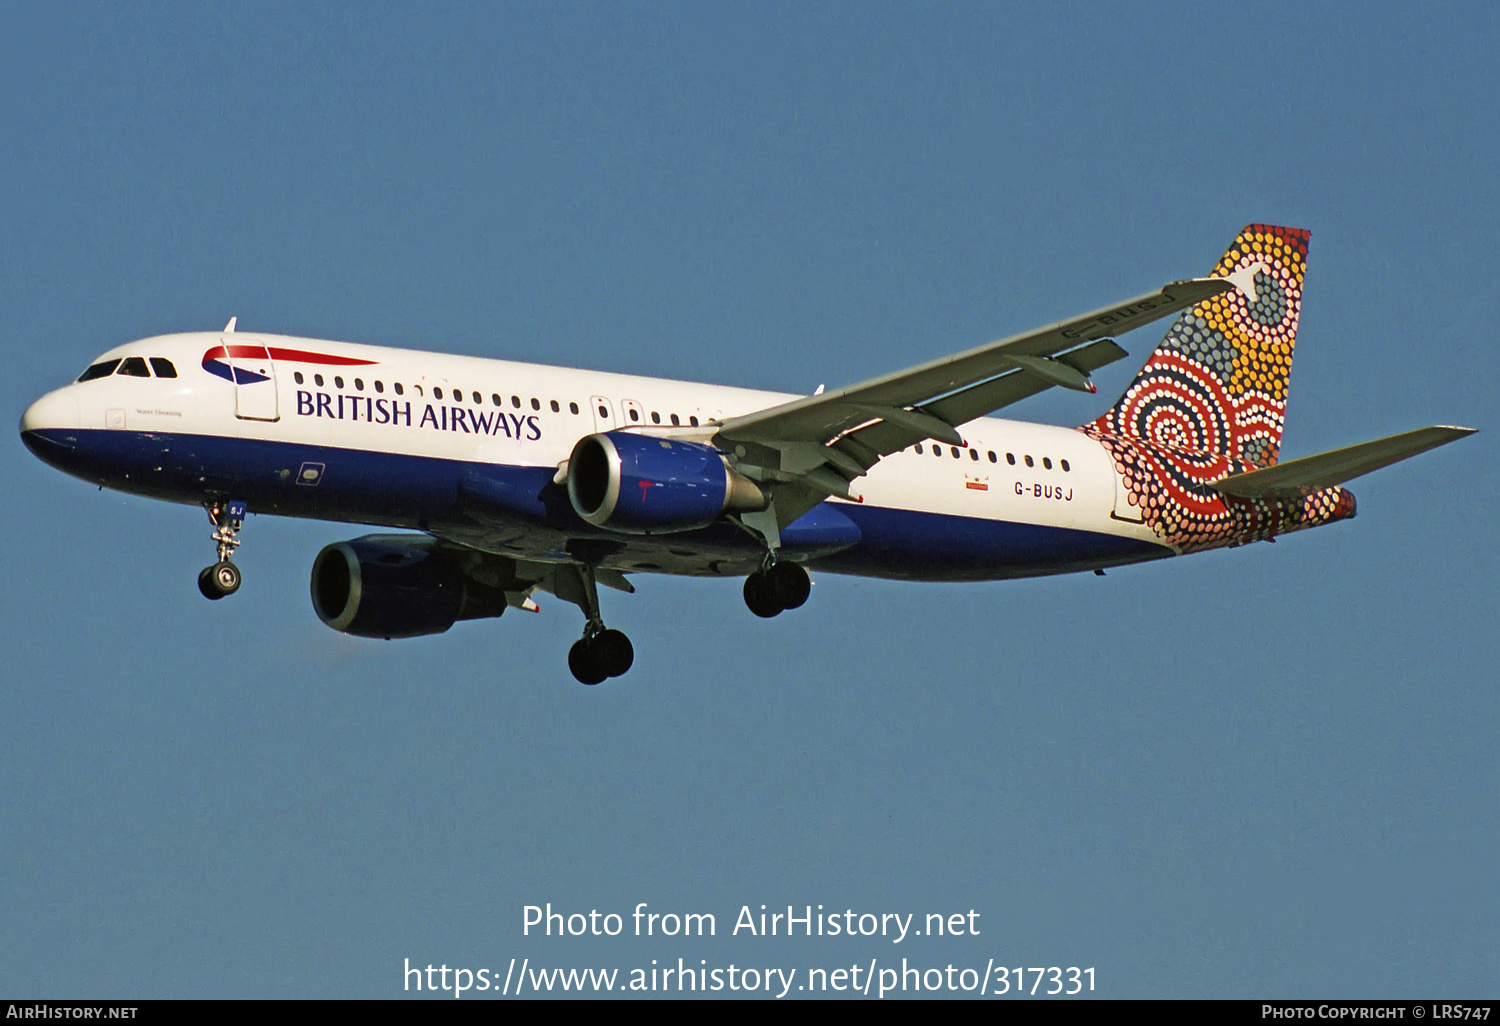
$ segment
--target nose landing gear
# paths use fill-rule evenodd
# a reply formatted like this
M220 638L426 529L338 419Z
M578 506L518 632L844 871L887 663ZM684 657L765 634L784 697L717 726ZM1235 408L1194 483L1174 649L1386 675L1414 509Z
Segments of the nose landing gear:
M243 582L240 570L230 559L230 555L241 544L237 537L247 510L247 504L241 501L207 503L205 509L215 529L211 537L217 545L218 562L202 570L198 576L199 591L206 599L217 600L235 593Z

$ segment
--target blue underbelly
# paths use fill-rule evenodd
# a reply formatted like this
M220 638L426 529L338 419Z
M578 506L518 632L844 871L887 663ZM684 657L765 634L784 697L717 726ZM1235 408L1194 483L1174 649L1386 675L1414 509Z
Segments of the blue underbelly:
M92 483L167 501L196 504L213 499L244 499L252 512L448 533L482 533L488 523L514 536L518 528L533 537L537 559L575 551L572 542L599 543L606 553L626 547L648 560L652 549L700 549L726 575L742 573L759 562L759 543L738 527L725 521L701 530L641 539L591 527L575 515L552 467L520 467L294 443L197 435L109 430L66 429L23 433L23 441L42 461ZM1163 557L1172 553L1164 546L1096 532L844 503L823 503L783 532L784 550L827 572L916 580L979 580L1063 573Z

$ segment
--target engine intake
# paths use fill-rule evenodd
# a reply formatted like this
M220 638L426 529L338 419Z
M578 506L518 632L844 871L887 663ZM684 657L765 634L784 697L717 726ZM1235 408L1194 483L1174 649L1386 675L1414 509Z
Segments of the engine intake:
M723 456L712 446L618 431L587 435L575 445L568 464L567 479L569 498L576 513L591 525L640 534L679 532L707 526L728 510L761 510L768 504L765 495L753 481L729 467Z

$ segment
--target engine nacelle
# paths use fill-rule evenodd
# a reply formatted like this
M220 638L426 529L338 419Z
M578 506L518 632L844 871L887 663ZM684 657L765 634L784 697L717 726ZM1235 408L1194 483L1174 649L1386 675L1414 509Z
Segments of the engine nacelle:
M729 510L764 510L768 501L756 483L729 467L722 455L711 446L618 431L585 436L574 446L567 470L568 495L575 512L590 524L623 532L644 534L686 531L706 526Z
M311 575L311 592L314 609L321 620L335 630L362 637L389 639L443 633L456 622L464 605L464 578L461 569L439 555L417 545L400 544L397 540L366 538L328 545L316 556Z

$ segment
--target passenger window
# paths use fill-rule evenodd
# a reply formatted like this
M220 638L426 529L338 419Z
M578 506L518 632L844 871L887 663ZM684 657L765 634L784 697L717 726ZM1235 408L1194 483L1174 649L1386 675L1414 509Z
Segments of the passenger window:
M393 390L395 394L399 396L404 394L404 389L402 383L397 382L393 384Z
M574 415L578 415L580 411L577 403L570 401L569 405L570 413Z
M960 458L960 450L955 446L950 446L951 456L956 459Z
M699 419L695 416L690 416L689 420L690 426L696 427L699 426Z
M602 404L598 408L598 414L600 418L605 419L609 418L609 413L608 408Z
M552 412L556 413L560 412L560 406L558 401L554 399L550 403L550 408Z
M170 360L159 358L149 358L150 366L158 378L177 378L177 373L175 367Z
M1016 465L1016 460L1013 453L1007 453L1006 456L1007 463L1012 466Z
M680 426L680 420L677 414L673 413L670 416L671 425L675 426Z
M1052 464L1050 458L1043 457L1043 469L1052 470Z
M988 451L988 460L993 464L997 463L998 461L996 453L993 451Z
M473 402L478 405L482 405L483 401L482 395L479 392L473 391L471 397Z
M320 374L315 374L314 379L316 386L320 387L324 387L324 377Z
M1065 472L1070 472L1070 467L1068 461L1064 459L1060 461L1061 469Z
M631 421L638 421L640 418L639 411L633 408L628 410Z
M294 379L296 383L300 385L305 383L304 380L304 376L302 372L298 371L294 373Z
M653 424L661 424L661 419L660 414L654 411L651 413L651 417Z
M363 391L364 387L363 379L357 378L354 381L355 389L358 391Z
M513 395L511 398L513 407L519 409L521 406L521 401L519 396Z
M541 407L539 399L532 397L530 400L531 408L535 411L540 411Z
M932 450L935 457L941 458L942 454L941 446L934 444Z
M924 454L924 448L922 443L916 443L915 447L915 451L918 455Z
M1028 455L1025 455L1024 458L1025 465L1029 468L1034 468L1034 462L1032 456Z
M335 376L334 380L336 388L343 389L345 386L344 379L340 376Z
M433 394L436 399L441 400L443 397L443 393L441 387L434 386L433 390Z
M374 383L374 388L377 393L383 393L384 389L383 382L377 379Z
M77 380L80 382L93 380L111 375L121 361L117 358L96 363L88 367Z
M972 461L979 461L979 455L976 449L970 449L969 452Z

